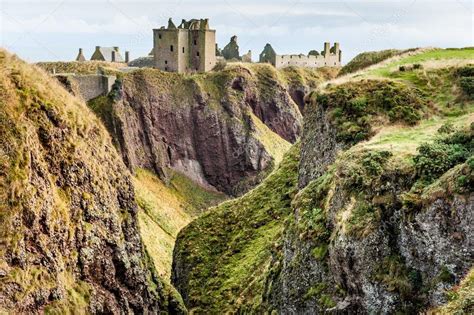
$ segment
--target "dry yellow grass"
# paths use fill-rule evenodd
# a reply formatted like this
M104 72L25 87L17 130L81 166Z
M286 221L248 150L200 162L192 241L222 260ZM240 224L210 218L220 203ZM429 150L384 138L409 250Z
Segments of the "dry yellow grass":
M258 140L263 144L266 150L274 159L275 165L278 165L281 161L284 155L289 149L292 145L288 142L275 133L267 126L256 116L251 112L251 117L254 124L256 128L255 135Z
M226 198L223 194L209 191L179 174L175 174L171 180L171 183L167 185L151 172L141 169L137 169L134 181L137 202L140 207L139 218L140 233L144 244L148 252L154 263L156 270L165 281L170 281L172 258L172 253L176 237L180 230L195 218L198 213L208 206L214 205Z

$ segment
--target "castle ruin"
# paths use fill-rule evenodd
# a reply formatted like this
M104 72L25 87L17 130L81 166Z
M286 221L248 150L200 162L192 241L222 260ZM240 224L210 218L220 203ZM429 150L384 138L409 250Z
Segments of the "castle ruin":
M183 19L181 23L177 28L170 17L167 28L153 29L154 37L153 53L154 57L154 67L166 71L183 73L186 72L204 72L212 70L216 63L216 39L215 30L210 30L208 19L194 19L187 21Z
M266 44L260 56L260 63L270 63L277 68L282 68L290 66L314 68L325 67L334 67L341 66L341 59L342 53L340 49L339 43L334 43L334 47L330 47L330 42L324 42L324 50L320 53L314 50L310 51L309 55L300 54L278 55L270 44Z

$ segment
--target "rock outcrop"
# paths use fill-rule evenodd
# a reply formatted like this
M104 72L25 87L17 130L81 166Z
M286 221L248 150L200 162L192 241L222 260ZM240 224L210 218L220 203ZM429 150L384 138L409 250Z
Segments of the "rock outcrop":
M185 310L181 303L151 270L151 264L144 250L137 225L137 208L130 174L114 148L105 129L84 103L73 97L56 82L42 71L21 61L4 51L0 51L0 208L1 216L0 311L10 313L38 313L49 312L60 313L79 312L119 314L172 312L183 313Z
M151 169L166 180L166 169L171 168L188 176L205 186L233 195L241 194L258 183L274 164L273 158L264 144L265 142L255 136L256 126L251 116L256 117L285 141L294 142L300 134L302 118L298 107L290 96L290 91L295 85L314 84L319 80L317 76L307 80L296 78L294 83L283 79L276 70L267 65L255 65L251 67L236 66L219 72L195 75L190 77L153 70L142 70L124 75L120 87L107 98L98 99L90 105L99 110L110 109L103 117L121 152L124 160L131 170L137 167ZM320 74L320 78L327 74Z

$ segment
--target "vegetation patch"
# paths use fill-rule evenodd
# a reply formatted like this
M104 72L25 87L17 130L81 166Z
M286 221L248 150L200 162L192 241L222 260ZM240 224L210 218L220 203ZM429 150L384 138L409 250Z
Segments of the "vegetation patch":
M328 109L329 117L337 131L337 140L347 144L353 144L368 139L375 134L374 127L386 122L395 123L402 123L408 125L414 125L422 118L426 108L426 103L420 91L398 82L388 81L365 80L329 87L325 93L312 95L312 97L317 106Z
M458 315L465 314L470 314L474 313L474 269L471 269L464 278L458 286L456 286L451 290L447 292L448 302L444 305L434 310L432 310L434 314L444 314L442 315L454 314Z
M366 52L359 54L341 69L340 75L351 73L361 70L370 66L378 63L390 58L401 54L407 52L407 51L398 50L394 49L390 49L388 50Z
M447 171L456 165L464 162L474 154L474 124L471 124L471 127L467 130L461 130L445 134L433 143L423 143L418 149L418 154L413 158L417 175L422 180L429 183L438 178Z

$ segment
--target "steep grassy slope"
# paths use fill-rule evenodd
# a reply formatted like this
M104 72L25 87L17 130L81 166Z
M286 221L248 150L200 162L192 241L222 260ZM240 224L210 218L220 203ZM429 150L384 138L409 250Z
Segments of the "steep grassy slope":
M417 59L423 66L400 71L396 65L386 75L372 73L376 66L351 78L337 79L306 98L304 128L298 172L299 191L293 188L288 201L279 210L290 214L276 218L264 212L276 189L264 186L272 177L234 203L227 203L211 211L179 234L174 255L173 280L188 306L198 313L235 312L320 313L338 311L344 313L415 313L438 306L447 301L446 291L461 280L471 267L474 260L471 241L474 231L471 222L473 206L473 132L474 110L471 89L472 67L468 65L472 50L436 51L439 61L432 62L432 52L421 52ZM288 218L282 237L273 239L272 260L262 268L248 263L248 258L270 251L269 243L259 243L259 233L247 232L247 207L264 217L252 220L255 231L259 231L261 219L281 228L284 217ZM466 308L468 297L459 301ZM239 205L239 200L245 200L246 205Z
M157 275L149 270L152 266L144 251L137 225L137 210L131 176L115 150L106 131L85 104L74 98L42 71L1 50L0 57L0 227L1 234L0 263L0 313L106 313L183 312L178 298L173 298L169 287L163 284Z
M408 51L405 51L393 49L377 51L366 52L359 54L355 57L347 64L340 71L339 75L343 75L356 72L375 64L379 63L382 61L404 53Z
M455 287L452 291L448 292L448 298L449 302L445 305L439 308L432 311L431 314L441 314L445 315L452 314L472 314L474 311L474 270L471 269L459 286Z
M299 153L298 143L286 154L278 168L256 188L240 198L226 202L211 210L188 225L180 234L175 250L173 276L173 283L182 294L189 309L198 314L242 311L257 312L261 309L262 295L265 285L265 278L270 266L273 244L280 239L283 229L283 222L290 213L290 203L296 191L297 169Z
M138 215L140 231L146 250L152 259L155 267L160 276L166 281L170 280L172 257L172 253L175 240L179 231L206 209L226 199L225 194L207 190L183 175L176 173L172 175L167 185L151 172L144 170L137 170L134 182L137 202L140 208Z

